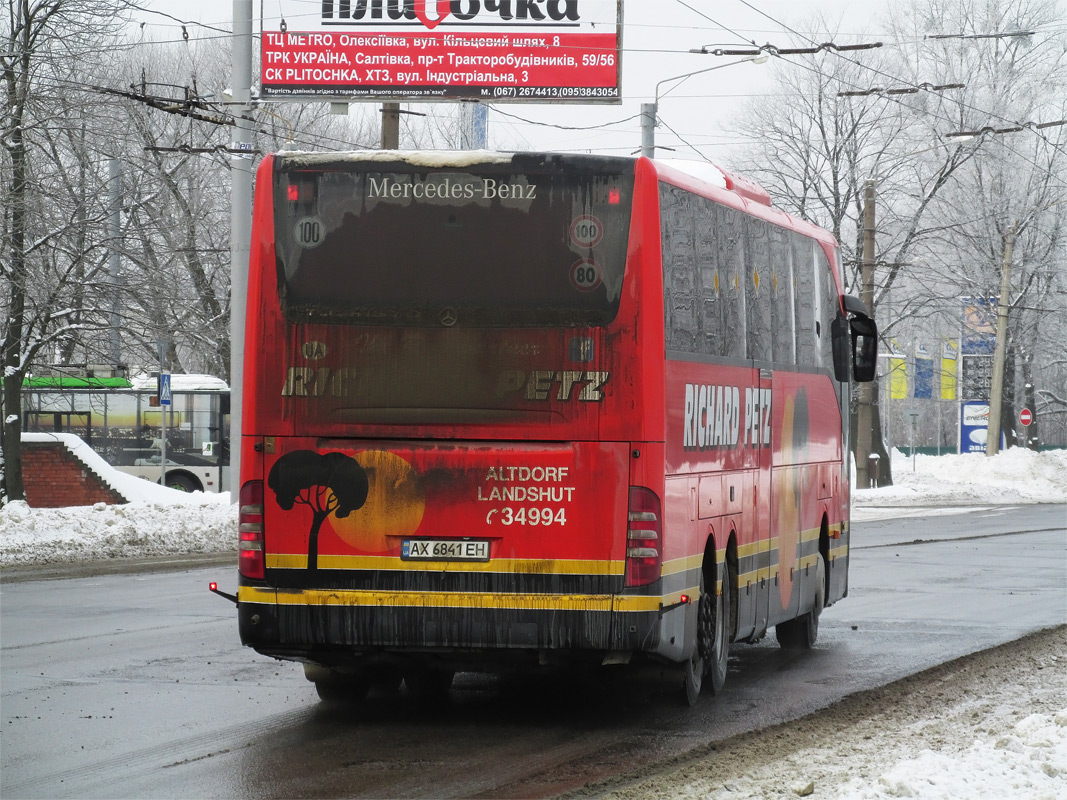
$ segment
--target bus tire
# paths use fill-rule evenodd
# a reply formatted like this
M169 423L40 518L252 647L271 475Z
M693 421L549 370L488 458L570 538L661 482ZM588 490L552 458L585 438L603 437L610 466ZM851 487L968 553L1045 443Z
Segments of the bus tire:
M708 619L712 614L712 605L710 599L705 591L705 581L703 569L700 570L700 585L697 609L696 639L691 656L685 663L684 668L683 689L686 702L691 708L697 704L703 685L703 680L706 669L706 662L704 655L708 647L703 641L704 633L708 624Z
M383 672L372 680L373 686L386 693L391 694L395 694L399 692L404 679L403 673L396 669Z
M370 680L361 673L354 673L342 672L315 664L304 664L305 678L313 683L321 701L333 704L350 705L360 703L366 698L370 688Z
M705 658L709 687L713 695L720 693L725 684L731 635L732 597L732 576L729 560L723 566L722 590L712 601L709 597L708 605L713 607L707 633Z
M168 473L166 477L166 487L188 493L196 491L202 491L202 487L198 485L196 481L188 475L183 473Z
M416 698L429 701L440 701L447 697L449 691L455 675L454 671L434 668L420 668L411 670L405 673L404 680L408 691Z
M782 648L792 650L804 650L811 649L816 642L818 633L819 619L825 604L825 561L823 556L820 552L817 556L816 569L815 592L812 610L794 619L777 625L775 629L776 638Z

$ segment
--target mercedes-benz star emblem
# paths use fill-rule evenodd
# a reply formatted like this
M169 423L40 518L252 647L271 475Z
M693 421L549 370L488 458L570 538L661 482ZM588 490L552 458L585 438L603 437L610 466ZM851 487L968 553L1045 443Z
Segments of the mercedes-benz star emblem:
M455 309L448 307L443 309L442 309L439 315L439 320L442 325L450 328L456 324L458 317Z

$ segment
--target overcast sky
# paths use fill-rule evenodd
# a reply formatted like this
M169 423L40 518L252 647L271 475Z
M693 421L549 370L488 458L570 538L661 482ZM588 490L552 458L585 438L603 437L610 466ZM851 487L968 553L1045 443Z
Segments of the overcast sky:
M490 145L506 148L560 149L622 155L634 152L640 145L640 104L652 101L659 83L659 119L655 143L675 150L660 150L659 156L697 157L690 145L712 161L727 156L732 140L721 132L721 124L735 114L742 98L769 95L776 65L773 59L766 64L740 63L674 83L663 79L738 60L688 52L703 45L734 46L754 43L788 46L797 39L789 30L800 31L818 43L828 39L826 32L812 29L810 23L818 12L839 23L830 27L849 34L880 33L875 10L882 4L827 0L625 0L624 9L622 104L566 105L512 103L496 105L489 115ZM141 0L144 6L198 25L186 26L191 37L220 35L209 27L230 28L233 5L226 0ZM175 20L159 14L138 14L136 19L146 21L146 33L154 39L181 39L181 27ZM277 29L278 0L265 0L262 10L265 28ZM555 126L589 126L589 130L565 130ZM261 11L260 0L254 0L254 15L258 21ZM796 56L810 60L834 56Z

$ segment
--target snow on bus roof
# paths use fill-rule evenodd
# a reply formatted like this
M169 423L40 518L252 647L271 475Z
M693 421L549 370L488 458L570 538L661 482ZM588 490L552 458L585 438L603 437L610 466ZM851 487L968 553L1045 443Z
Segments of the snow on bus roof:
M381 161L386 162L402 162L421 167L463 167L486 163L511 163L515 154L489 150L452 151L436 150L415 151L399 150L367 150L362 151L320 152L287 151L280 154L290 163L312 165L324 163Z
M203 374L181 374L175 373L171 375L171 391L229 391L229 386L225 381L215 376ZM156 391L158 380L156 374L140 373L129 378L133 389Z
M656 165L664 165L697 179L726 190L728 185L725 173L711 162L668 158L668 159L655 159Z
M708 184L731 191L740 196L765 206L773 207L769 193L752 179L728 171L710 162L679 159L655 159L657 166L665 166Z

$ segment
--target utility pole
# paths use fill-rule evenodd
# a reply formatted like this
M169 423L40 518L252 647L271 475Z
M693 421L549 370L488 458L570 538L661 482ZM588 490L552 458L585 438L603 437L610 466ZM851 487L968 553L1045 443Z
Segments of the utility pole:
M109 158L109 182L108 187L109 218L108 227L109 249L109 277L112 284L109 315L109 359L111 368L117 370L122 360L120 330L121 319L119 313L121 270L119 239L121 235L121 197L122 175L121 162L116 158Z
M399 129L400 103L383 103L381 111L382 115L381 132L381 150L394 150L399 149Z
M158 342L159 356L159 377L157 383L157 400L161 414L160 423L160 463L161 467L160 474L160 485L166 488L167 456L167 414L170 410L170 401L164 399L164 375L166 371L166 352L169 341L162 337Z
M869 464L873 441L875 386L874 382L859 383L857 398L857 424L856 459L857 481L859 488L868 488L875 477L869 474ZM865 182L864 193L864 212L862 238L861 298L870 313L874 314L874 280L876 213L876 180L870 179Z
M240 468L242 441L242 392L245 325L251 231L253 144L251 122L252 34L253 0L233 0L232 93L236 123L230 156L231 176L231 223L230 240L231 268L230 303L231 309L230 332L231 344L230 367L230 397L229 474L228 489L234 502L238 501L240 486Z
M655 158L655 134L654 130L658 113L658 106L660 98L660 88L663 84L677 81L682 82L694 76L721 69L745 62L764 63L768 60L768 55L761 50L748 55L740 60L716 65L708 68L666 78L658 82L655 87L653 103L641 103L641 156L649 158ZM691 53L708 54L712 52L704 48L690 50ZM680 83L670 90L677 87Z
M1008 315L1010 304L1010 279L1014 240L1018 223L1013 223L1004 234L1001 283L997 307L997 322L987 438L986 447L986 456L995 456L999 451L1002 413Z
M655 137L654 129L657 112L657 103L641 103L641 156L649 158L654 158L655 154L655 145L654 141Z

